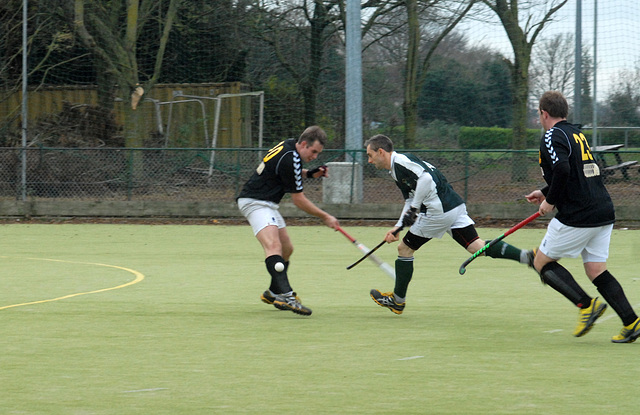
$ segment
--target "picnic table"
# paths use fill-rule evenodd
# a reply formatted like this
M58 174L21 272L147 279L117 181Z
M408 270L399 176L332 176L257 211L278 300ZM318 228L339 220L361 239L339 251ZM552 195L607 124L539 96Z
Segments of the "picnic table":
M611 175L620 170L625 180L629 180L628 169L638 163L636 160L628 161L623 162L620 154L618 150L624 147L624 144L615 144L613 145L609 145L595 146L591 148L592 152L594 156L601 166L601 170L604 175ZM612 165L608 163L605 157L606 154L613 154L616 163Z

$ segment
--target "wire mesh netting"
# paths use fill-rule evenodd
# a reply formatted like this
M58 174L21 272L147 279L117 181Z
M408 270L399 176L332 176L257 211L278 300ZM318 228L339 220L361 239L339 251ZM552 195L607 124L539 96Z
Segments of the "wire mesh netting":
M326 129L337 148L345 145L345 80L353 64L346 65L346 23L343 2L333 0L206 1L201 0L120 2L67 2L56 0L30 0L26 14L22 14L23 0L5 0L0 7L0 146L12 146L20 144L22 91L27 91L27 143L48 146L90 146L96 142L109 146L180 147L209 147L218 133L217 147L259 147L260 134L264 134L265 146L296 135L305 127L316 123ZM399 146L410 148L458 148L457 129L462 126L511 128L518 121L537 129L536 103L543 90L561 90L571 105L569 120L586 126L640 128L638 24L640 3L632 0L612 0L604 3L549 0L514 2L513 21L504 23L488 5L493 1L448 0L433 2L361 2L362 50L362 125L365 136L380 132L393 136ZM507 30L520 30L532 47L526 85L514 85L512 69L520 63ZM48 133L73 111L79 115L70 121L83 125L82 138ZM416 4L416 28L410 26L407 16L409 4ZM529 88L518 109L513 104L517 88ZM640 147L640 132L625 137L629 147ZM28 42L26 67L22 67L22 29ZM237 99L221 99L226 94L262 93ZM129 130L134 124L143 131L135 138ZM573 108L576 96L582 96L580 109ZM405 74L416 72L414 82L405 79ZM133 102L140 114L130 114ZM622 131L610 140L622 140ZM580 20L576 4L582 4ZM413 50L419 55L411 61Z
M432 2L408 1L360 2L360 39L351 50L346 43L349 23L344 9L357 2L284 0L245 1L155 0L100 2L45 0L6 0L0 4L0 196L4 200L208 200L225 203L232 202L266 147L299 134L306 126L321 125L330 140L318 163L352 161L342 148L359 149L359 134L347 134L347 125L355 119L365 138L381 133L392 137L398 148L407 147L441 169L468 203L522 203L523 193L542 184L534 150L540 131L536 102L544 90L559 90L568 98L570 122L582 124L590 145L623 145L620 151L600 154L601 169L617 206L637 206L639 150L640 143L640 33L640 2L632 0L590 1L543 0L514 2L502 8L493 1L449 0ZM363 178L354 173L347 179L353 202L384 203L399 201L400 195L386 172L375 171L358 152ZM354 103L346 81L359 72L355 83L362 87L361 115L349 113L347 102ZM322 202L328 190L322 180L309 180L304 191L314 202Z
M146 200L169 201L208 201L212 203L233 203L244 183L254 171L265 151L261 149L136 149L102 148L98 149L30 148L23 153L21 149L3 148L0 152L0 198L6 200L19 199L24 185L29 200ZM511 204L525 203L523 195L543 185L536 151L504 151L424 150L412 152L440 169L459 194L469 203ZM366 155L361 152L346 152L342 150L325 150L308 168L335 162L362 164L362 200L347 200L367 204L401 203L402 198L387 170L377 170L366 162ZM635 164L625 170L620 168L605 173L605 181L617 206L637 206L640 201L640 168ZM308 179L305 183L305 194L315 203L322 203L326 190L322 179ZM623 162L639 159L640 152L627 151L620 153L612 152L598 155L616 162L619 156ZM357 194L356 188L360 179L349 174L343 181ZM28 164L24 182L21 168L23 154Z

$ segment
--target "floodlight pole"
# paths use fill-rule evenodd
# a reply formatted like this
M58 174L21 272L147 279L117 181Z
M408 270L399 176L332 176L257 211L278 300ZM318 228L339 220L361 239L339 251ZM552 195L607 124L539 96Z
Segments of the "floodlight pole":
M28 62L27 58L28 48L28 0L23 0L23 26L22 47L23 51L22 62L22 118L21 159L21 200L26 202L27 162L26 152L27 140L28 114L28 70L27 66Z
M576 7L576 24L575 47L575 68L574 91L574 108L573 121L574 123L583 124L582 115L582 38L582 0L577 0Z
M347 161L353 161L348 158L354 158L355 154L349 150L360 150L362 146L362 80L361 37L360 18L361 8L359 0L347 0L346 27L346 94L345 111L346 120L345 124L346 130L346 136L345 140L347 153Z
M362 69L361 46L361 9L360 0L347 0L346 9L346 83L345 88L346 92L345 103L345 139L346 161L354 163L354 173L356 163L362 164L362 153L358 151L362 149L363 140L362 123ZM362 195L354 195L352 202L362 202ZM352 182L357 181L362 183L362 175L353 178ZM357 190L363 188L352 183Z
M598 18L597 11L597 0L594 0L594 39L593 74L593 109L592 132L592 146L594 147L599 145L599 141L597 125L597 59L597 22Z

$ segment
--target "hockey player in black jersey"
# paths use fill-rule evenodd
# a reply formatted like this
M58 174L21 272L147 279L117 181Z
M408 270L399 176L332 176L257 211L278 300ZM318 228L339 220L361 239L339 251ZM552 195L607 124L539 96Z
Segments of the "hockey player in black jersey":
M290 193L293 203L304 212L322 219L326 226L336 229L340 226L336 218L318 207L305 196L303 190L303 177L312 178L327 177L327 168L323 166L310 170L302 169L302 162L314 161L323 149L326 141L326 134L319 126L307 127L298 140L290 139L279 143L267 153L239 194L237 201L239 208L252 227L254 234L263 247L266 267L271 277L271 285L260 297L262 301L282 310L289 310L302 315L309 315L313 312L303 304L290 285L287 273L293 246L287 231L285 222L279 211L279 204L285 193Z
M640 336L640 320L632 308L619 282L606 268L611 234L615 220L614 206L602 179L599 168L594 159L585 136L578 127L567 122L568 104L563 95L555 90L544 93L539 102L539 116L541 124L546 131L541 140L539 161L547 187L527 194L527 201L538 204L540 214L545 215L556 209L556 215L550 222L545 235L535 256L534 267L539 273L542 281L563 295L579 308L579 320L573 335L579 337L590 331L596 321L606 310L607 304L587 294L568 271L557 262L562 258L581 256L586 274L603 298L614 310L622 320L623 326L621 333L611 338L614 343L631 343Z

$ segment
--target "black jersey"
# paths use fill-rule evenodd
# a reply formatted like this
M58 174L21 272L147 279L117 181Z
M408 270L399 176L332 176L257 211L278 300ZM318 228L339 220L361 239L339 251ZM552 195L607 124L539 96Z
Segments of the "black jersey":
M283 197L285 193L298 193L303 191L302 176L302 165L300 156L296 150L296 139L290 139L279 143L266 154L262 161L253 174L243 187L238 198L251 198L279 203Z
M545 133L540 145L539 160L543 176L548 186L542 191L547 197L548 203L555 205L557 209L556 218L565 225L576 227L592 227L615 223L615 214L613 204L609 194L604 185L598 166L595 162L586 138L582 132L575 126L565 121L560 121ZM566 183L554 183L554 175L560 170L564 170L568 176Z

